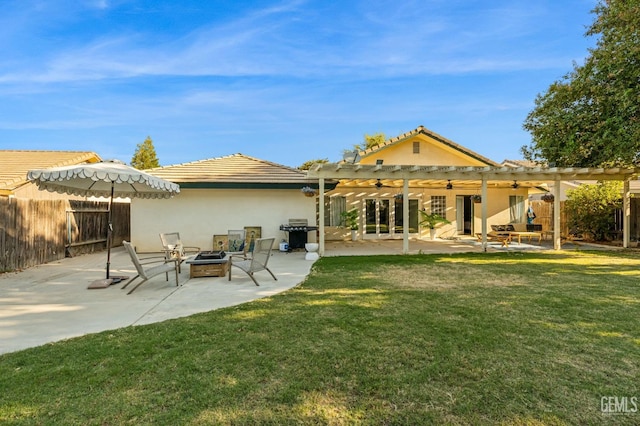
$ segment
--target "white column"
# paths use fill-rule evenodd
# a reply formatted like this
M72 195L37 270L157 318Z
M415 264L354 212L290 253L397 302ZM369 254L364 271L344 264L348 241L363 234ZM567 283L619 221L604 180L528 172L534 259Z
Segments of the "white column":
M553 227L554 231L553 235L554 249L559 250L561 249L560 220L560 188L561 180L554 180L554 198L553 221Z
M629 246L630 236L630 181L627 179L624 180L623 199L623 247L626 248Z
M325 211L324 200L324 192L325 194L324 185L324 178L319 178L319 214L319 255L322 256L324 255L325 247L325 216L324 209Z
M482 242L482 246L484 252L487 248L487 216L488 212L487 203L487 179L483 175L481 185L481 222Z
M403 182L403 248L402 250L403 254L407 254L409 251L409 196L408 187L409 183L408 179L404 179Z

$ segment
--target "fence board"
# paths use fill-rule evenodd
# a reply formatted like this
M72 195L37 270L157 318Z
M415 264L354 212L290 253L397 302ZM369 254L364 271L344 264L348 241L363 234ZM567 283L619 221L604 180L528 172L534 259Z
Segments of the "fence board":
M98 202L58 200L37 200L6 198L0 198L0 272L17 270L61 259L70 254L69 247L74 244L73 254L106 249L106 234L108 219L107 214L108 202ZM130 239L130 203L114 203L112 216L113 228L113 246L121 245L122 239Z

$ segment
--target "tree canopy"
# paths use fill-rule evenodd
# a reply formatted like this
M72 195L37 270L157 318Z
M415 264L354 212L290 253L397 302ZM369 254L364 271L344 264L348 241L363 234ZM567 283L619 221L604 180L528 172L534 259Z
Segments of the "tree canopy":
M152 140L148 135L145 141L137 145L136 150L131 160L131 166L137 169L142 170L158 167L160 166Z
M387 139L386 135L382 132L371 135L365 134L363 138L363 143L359 144L354 144L352 150L347 149L343 150L343 153L350 152L353 150L359 151L363 151L380 145L386 141Z
M528 115L522 127L533 135L531 145L522 147L522 154L529 160L546 162L565 167L625 166L639 165L640 159L640 2L621 0L601 0L592 12L597 16L585 35L599 37L595 48L591 49L583 65L574 64L574 69L560 80L553 83L546 92L536 97L535 107Z
M318 164L324 164L329 162L330 161L326 158L322 159L318 159L308 160L298 167L298 169L303 170L309 170L313 165Z

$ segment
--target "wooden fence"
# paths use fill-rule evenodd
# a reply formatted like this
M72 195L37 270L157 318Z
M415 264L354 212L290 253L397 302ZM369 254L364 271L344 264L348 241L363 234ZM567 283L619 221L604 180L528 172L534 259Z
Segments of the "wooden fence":
M531 201L531 205L536 215L534 222L536 224L542 224L542 231L549 231L553 230L553 208L554 204L541 201ZM630 203L630 225L629 229L631 240L636 241L640 240L640 199L636 198L631 198ZM623 214L622 210L617 210L615 217L615 229L612 230L608 237L612 239L621 239L623 226ZM567 223L567 215L564 206L565 201L560 201L560 231L561 235L569 235L569 231Z
M537 217L533 221L534 224L542 224L542 231L553 231L553 214L554 204L542 201L531 201L530 204ZM567 216L564 207L564 201L560 201L560 231L561 235L568 235Z
M17 270L57 260L69 256L105 249L108 221L108 202L100 202L60 200L37 200L0 198L0 272ZM112 246L121 245L122 239L130 239L130 203L114 203L112 210L113 236Z

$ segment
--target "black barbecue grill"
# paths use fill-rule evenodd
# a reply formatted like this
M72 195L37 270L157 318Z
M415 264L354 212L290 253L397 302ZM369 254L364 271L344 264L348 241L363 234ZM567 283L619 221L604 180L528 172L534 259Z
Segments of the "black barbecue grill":
M289 219L289 223L280 226L280 230L287 232L289 235L289 239L288 243L290 249L304 248L308 240L308 232L316 231L319 227L315 226L309 226L307 219Z

